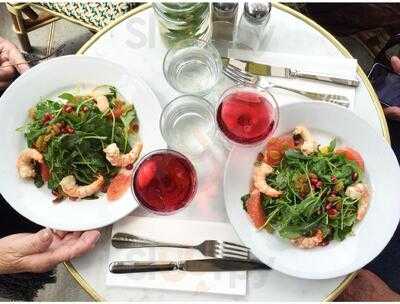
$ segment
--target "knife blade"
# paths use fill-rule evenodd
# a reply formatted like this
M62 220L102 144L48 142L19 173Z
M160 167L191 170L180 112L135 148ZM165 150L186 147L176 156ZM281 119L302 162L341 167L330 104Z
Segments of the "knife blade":
M338 77L332 76L325 74L301 72L297 70L289 68L277 66L273 66L261 63L254 62L248 61L244 61L231 58L223 58L224 64L230 64L240 69L248 72L255 75L288 78L288 79L299 78L315 80L344 85L355 87L359 85L359 80Z
M110 263L109 270L112 273L138 273L143 272L166 271L172 271L179 270L183 271L200 272L229 271L263 270L271 269L266 265L259 262L236 259L199 259L197 260L169 261L119 261Z

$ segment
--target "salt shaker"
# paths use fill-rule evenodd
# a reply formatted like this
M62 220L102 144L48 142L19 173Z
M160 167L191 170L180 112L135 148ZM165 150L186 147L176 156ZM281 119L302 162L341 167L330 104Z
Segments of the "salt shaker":
M222 3L212 3L212 18L213 32L212 39L215 41L222 41L220 40L229 41L233 41L234 28L235 26L238 8L238 3L229 3L226 2Z
M241 17L238 27L236 38L236 45L241 48L245 48L254 50L258 49L265 37L267 32L266 28L270 18L271 6L271 2L252 2L244 4L244 11Z

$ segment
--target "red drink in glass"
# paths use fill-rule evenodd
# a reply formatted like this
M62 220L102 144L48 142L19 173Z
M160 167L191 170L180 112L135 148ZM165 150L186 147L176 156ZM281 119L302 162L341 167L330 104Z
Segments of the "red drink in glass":
M136 168L133 178L133 190L134 194L142 206L151 211L156 213L163 214L174 212L184 207L192 200L197 188L197 179L195 169L189 160L184 156L176 151L168 150L157 150L145 156L139 163Z
M227 138L237 143L244 144L254 144L264 140L271 135L277 126L278 118L278 114L276 102L271 95L264 91L248 87L237 86L226 91L223 95L217 111L217 122L220 129Z

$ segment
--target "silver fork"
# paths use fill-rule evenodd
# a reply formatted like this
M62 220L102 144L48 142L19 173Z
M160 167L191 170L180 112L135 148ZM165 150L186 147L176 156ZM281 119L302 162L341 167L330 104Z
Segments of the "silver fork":
M142 238L131 234L125 233L116 233L112 238L112 245L116 248L134 248L157 247L169 247L176 248L195 249L201 252L205 256L217 258L233 258L247 260L250 258L250 253L249 248L241 245L229 242L222 241L216 240L207 240L197 245L187 245L175 243L171 243L159 242L147 239Z
M275 88L283 89L289 91L305 96L313 100L325 101L337 104L345 107L349 106L348 98L344 96L335 94L326 94L301 90L275 84L270 82L266 78L261 78L257 75L254 75L240 69L230 64L229 64L223 68L223 73L234 81L244 84L248 84L257 86L264 89Z

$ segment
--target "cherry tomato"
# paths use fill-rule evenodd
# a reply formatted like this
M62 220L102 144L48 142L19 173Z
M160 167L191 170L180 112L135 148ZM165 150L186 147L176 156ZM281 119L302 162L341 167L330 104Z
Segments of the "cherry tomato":
M289 149L293 149L295 146L294 141L292 135L283 135L283 136L271 138L268 142L266 148L264 155L264 161L272 166L277 166L280 162L284 156L284 152Z
M362 157L359 152L349 147L340 147L342 148L337 148L335 151L336 154L342 155L347 159L356 162L359 167L363 170L364 170L364 162Z

